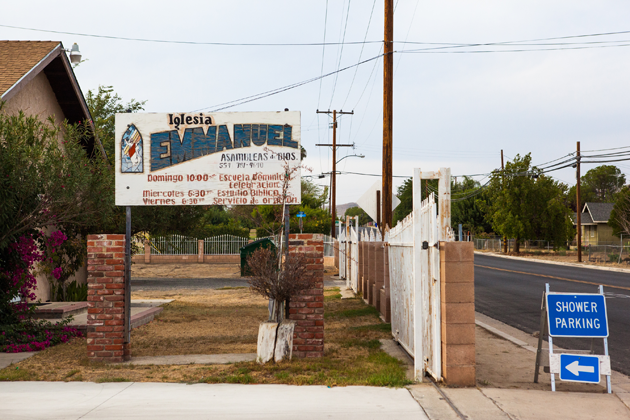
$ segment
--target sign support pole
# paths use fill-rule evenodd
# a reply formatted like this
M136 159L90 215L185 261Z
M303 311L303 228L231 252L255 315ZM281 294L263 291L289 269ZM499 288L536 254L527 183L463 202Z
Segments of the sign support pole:
M551 361L551 357L553 354L553 339L551 335L549 333L548 337L549 349L549 358ZM554 393L556 389L555 382L555 373L550 372L551 384L552 393L553 391ZM549 283L546 283L545 288L545 294L546 296L549 292ZM542 335L542 330L541 333Z
M125 271L124 275L125 281L124 288L125 286L124 317L124 335L126 343L130 343L130 332L131 328L130 317L131 312L130 309L130 303L131 289L130 285L131 275L131 207L126 205L126 224L125 247Z
M607 393L611 394L611 375L606 375L607 391ZM605 356L609 356L608 347L608 342L607 337L603 337L604 348L604 352ZM599 290L600 294L604 295L603 285L599 285Z
M534 383L538 383L539 371L542 353L542 347L543 337L547 332L547 319L546 296L546 292L543 292L543 295L541 309L541 315L538 344L537 348L536 357L535 371L534 378Z

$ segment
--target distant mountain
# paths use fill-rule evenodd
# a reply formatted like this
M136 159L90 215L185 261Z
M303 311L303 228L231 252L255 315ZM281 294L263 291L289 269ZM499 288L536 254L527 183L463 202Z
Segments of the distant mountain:
M349 202L351 203L341 204L336 206L337 210L337 213L338 217L341 216L343 216L348 208L354 207L358 207L358 204L354 202Z

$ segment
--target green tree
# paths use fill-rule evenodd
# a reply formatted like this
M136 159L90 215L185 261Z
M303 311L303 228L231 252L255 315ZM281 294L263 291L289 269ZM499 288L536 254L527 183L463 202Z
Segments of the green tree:
M484 210L484 204L486 201L486 195L485 190L481 189L481 185L476 181L465 176L461 182L457 182L453 181L451 185L451 195L452 199L451 208L451 224L455 230L460 223L462 225L464 232L470 231L474 234L491 231L491 226L488 222Z
M359 216L359 225L365 225L368 223L373 221L373 220L361 207L355 206L356 207L351 207L346 210L345 215L345 216L356 217L354 216Z
M4 249L20 237L50 226L74 228L82 233L110 220L113 203L113 176L99 156L91 160L82 145L85 136L89 135L88 126L65 124L61 127L55 126L53 119L42 122L36 117L28 117L20 111L17 115L8 116L0 113L0 249Z
M137 206L132 209L132 234L140 232L148 232L155 236L177 233L185 235L191 235L203 225L202 219L206 211L200 206ZM96 132L104 146L112 170L116 170L114 159L115 141L115 113L136 112L144 110L145 101L137 101L133 99L125 104L119 95L115 93L112 86L100 86L96 92L88 91L86 101L94 122ZM125 233L126 211L124 207L116 207L111 222L102 226L99 232L114 233ZM108 199L113 200L114 186L113 176L112 175L110 192Z
M482 207L495 232L516 240L515 252L519 252L520 240L531 239L539 239L552 241L557 248L575 234L569 217L570 211L565 200L567 186L546 176L536 167L531 167L531 154L522 157L518 154L512 162L507 162L504 173L497 171L492 175L488 190L488 202Z
M617 192L619 192L626 182L625 176L620 169L613 165L602 165L588 171L581 178L580 199L582 207L586 202L607 203L613 202ZM576 186L572 186L569 190L568 194L568 198L571 208L576 211Z
M393 227L401 220L413 211L413 188L412 179L410 178L404 181L402 185L397 188L397 194L396 194L400 201L399 205L394 209L393 216ZM429 180L422 180L422 200L426 199L431 192L437 192L438 188L438 180L433 179Z
M630 187L624 187L616 196L615 202L609 218L608 224L613 228L613 234L618 236L622 234L625 235L630 235Z

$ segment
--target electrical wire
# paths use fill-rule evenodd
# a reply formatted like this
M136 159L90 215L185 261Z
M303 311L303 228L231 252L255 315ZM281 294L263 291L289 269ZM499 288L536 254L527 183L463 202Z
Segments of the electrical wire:
M212 106L200 108L191 112L195 112L207 109L212 109L208 112L215 112L261 99L281 93L288 90L293 89L335 74L380 58L382 55L380 56L376 56L366 60L326 74L322 76L316 77L268 91L235 100Z
M346 106L345 105L349 97L351 91L358 71L358 67L356 67L353 76L348 92L344 101L341 108L341 109ZM364 39L364 43L366 40L368 35L375 6L376 2L376 0L374 0L373 3L365 34ZM363 49L364 51L365 44L363 44L361 48L358 60L360 62L362 57Z
M332 108L332 104L334 97L337 83L338 79L339 71L341 64L343 52L343 47L344 47L343 43L345 40L349 15L351 0L348 0L348 4L343 34L338 63L337 73L336 73L331 96L329 107L329 109Z

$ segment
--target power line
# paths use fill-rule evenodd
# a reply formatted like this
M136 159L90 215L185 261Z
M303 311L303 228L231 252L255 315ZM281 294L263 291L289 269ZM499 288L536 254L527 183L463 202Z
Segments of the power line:
M195 112L212 108L210 112L215 112L232 107L268 97L313 82L332 75L369 62L379 58L383 55L379 55L363 61L359 63L351 65L339 70L328 73L322 76L316 77L275 89L235 100L212 106L200 108L191 112Z
M353 76L347 95L343 103L341 108L343 109L344 106L348 99L354 83L358 69L358 67L356 67ZM373 3L365 34L364 38L364 42L366 41L370 26L376 2L376 0L374 0ZM359 56L358 61L361 61L362 55L364 48L365 44L363 44L361 48Z
M343 52L343 47L344 47L343 43L345 40L349 15L351 0L348 0L348 7L347 7L345 23L344 27L342 40L338 62L338 66L334 81L333 88L330 101L329 108L332 108L332 104L334 97L338 78L339 72L339 68L341 67L341 63Z

